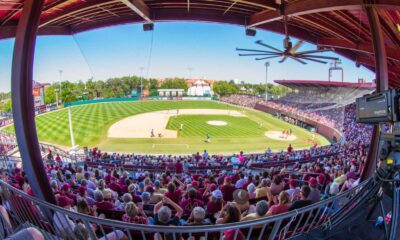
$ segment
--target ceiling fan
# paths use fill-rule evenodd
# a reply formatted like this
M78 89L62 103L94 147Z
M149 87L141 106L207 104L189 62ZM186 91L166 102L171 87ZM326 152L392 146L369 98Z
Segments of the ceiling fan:
M255 60L262 60L275 58L280 57L284 57L278 62L281 63L285 62L289 58L294 60L303 64L307 64L306 60L320 63L325 64L328 62L323 60L339 60L338 58L318 55L313 54L318 53L333 51L335 49L329 48L319 48L315 50L303 51L298 52L297 50L302 46L303 42L302 40L298 41L293 47L288 31L287 20L287 16L283 17L285 36L283 43L284 49L285 50L281 50L269 45L264 43L260 39L254 43L265 47L270 49L268 50L262 50L250 49L236 48L237 51L245 52L238 55L241 56L265 56L261 57L255 58Z

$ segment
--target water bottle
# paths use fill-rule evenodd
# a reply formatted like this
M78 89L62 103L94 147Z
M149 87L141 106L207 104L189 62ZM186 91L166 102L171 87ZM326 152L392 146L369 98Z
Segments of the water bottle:
M386 224L389 224L391 220L392 216L391 210L386 216L385 219Z
M377 219L375 226L376 227L377 227L381 226L384 220L382 216L379 216Z

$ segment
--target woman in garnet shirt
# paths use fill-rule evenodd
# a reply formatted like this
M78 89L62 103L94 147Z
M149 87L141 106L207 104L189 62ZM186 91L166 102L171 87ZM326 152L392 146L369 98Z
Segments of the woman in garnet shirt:
M173 182L169 182L167 189L169 191L165 193L164 196L168 197L170 199L174 202L178 204L179 204L182 193L180 189L176 189L176 187L174 183Z
M284 191L282 191L279 195L278 200L278 204L271 206L267 214L270 215L275 215L284 213L288 211L290 206L290 197L288 193Z

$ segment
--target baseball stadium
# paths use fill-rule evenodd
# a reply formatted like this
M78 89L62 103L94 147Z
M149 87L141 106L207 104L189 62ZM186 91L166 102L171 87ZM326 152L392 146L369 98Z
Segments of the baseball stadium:
M322 146L330 144L329 140L318 134L314 134L302 128L289 124L270 115L248 108L244 108L217 101L186 101L146 101L103 103L72 107L72 119L75 142L78 146L97 147L105 151L127 153L185 154L202 151L206 149L211 153L224 153L229 154L236 153L237 149L247 152L263 152L269 147L273 150L277 151L285 150L290 143L296 149L308 148L315 143ZM71 143L67 108L38 116L36 122L39 140L44 142L62 147L66 149L71 148ZM281 132L293 130L292 136L284 137ZM13 132L13 126L4 129L8 132ZM207 134L210 135L210 142L207 142ZM154 130L154 136L150 133Z
M0 0L0 51L5 50L8 59L0 69L10 68L7 74L0 74L0 80L9 79L9 90L2 81L0 100L0 239L131 240L190 240L371 239L400 240L400 100L400 2L391 0L368 1L356 0L314 1L306 0L173 0ZM218 80L192 76L193 67L188 67L189 77L171 77L184 75L180 69L191 57L200 59L195 66L216 79L227 79L236 74L250 81ZM130 46L138 56L140 74L126 74L123 64L129 62ZM67 37L75 43L73 49L65 42ZM368 77L355 80L356 73ZM56 63L66 63L56 71ZM193 22L203 22L198 29ZM143 56L148 45L147 61Z

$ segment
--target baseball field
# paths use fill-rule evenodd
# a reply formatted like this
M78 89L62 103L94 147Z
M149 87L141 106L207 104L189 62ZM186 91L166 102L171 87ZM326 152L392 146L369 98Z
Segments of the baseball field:
M263 152L269 147L273 150L278 151L286 149L289 143L296 149L306 148L312 145L312 133L306 130L287 123L265 113L212 101L140 101L138 102L116 102L84 105L72 107L72 121L75 143L81 147L99 147L102 151L132 153L179 154L192 153L206 149L211 153L236 153L241 150L245 152ZM63 147L67 149L71 147L71 143L67 108L57 111L41 115L36 118L36 124L39 140L48 143ZM320 145L330 144L328 140L322 136L316 134L314 140ZM292 135L282 136L282 131L292 129ZM13 126L3 129L8 132L14 132Z

